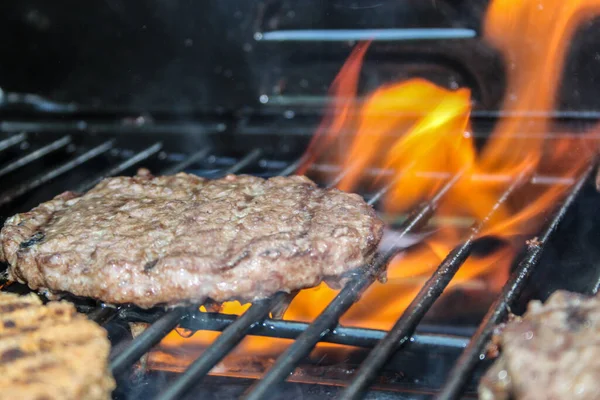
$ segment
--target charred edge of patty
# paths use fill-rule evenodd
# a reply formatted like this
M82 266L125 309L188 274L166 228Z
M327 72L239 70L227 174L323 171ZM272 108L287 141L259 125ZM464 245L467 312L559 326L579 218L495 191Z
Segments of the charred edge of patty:
M43 231L61 211L70 208L65 203L70 200L81 197L81 194L70 191L65 191L52 199L38 206L27 212L17 214L7 219L0 232L0 262L8 262L21 250L29 248L43 241ZM15 242L19 244L15 248L11 248Z
M37 244L42 243L45 238L45 233L41 232L42 231L37 231L28 239L27 240L20 243L19 248L20 250L25 249L27 249Z

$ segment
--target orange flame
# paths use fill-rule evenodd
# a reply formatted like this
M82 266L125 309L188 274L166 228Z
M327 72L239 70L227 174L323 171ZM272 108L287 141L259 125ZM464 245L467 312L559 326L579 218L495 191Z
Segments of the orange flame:
M528 135L531 119L526 113L533 112L540 117L536 122L536 129L544 133L550 131L552 121L547 117L553 110L569 44L578 26L584 21L596 15L600 0L561 1L557 0L520 1L494 0L489 8L485 23L485 38L504 55L509 81L502 111L508 116L501 119L481 151L476 150L469 127L470 93L468 89L446 90L420 78L388 85L375 90L360 106L356 101L359 73L369 44L357 45L333 83L331 90L335 100L309 146L301 172L308 172L314 163L324 161L338 165L347 172L337 185L340 189L351 190L368 185L380 187L385 183L394 184L383 200L383 211L392 214L401 213L430 198L446 181L438 176L449 177L461 172L461 178L445 196L435 217L439 227L433 236L396 258L389 267L386 284L376 282L342 318L340 323L383 329L391 326L444 257L465 238L470 223L480 221L487 215L511 182L524 171L558 178L556 184L527 185L499 206L481 234L498 237L507 243L501 249L483 258L471 257L460 269L450 286L478 283L490 290L498 290L505 281L515 249L513 239L518 236L531 235L539 229L544 218L570 187L560 181L571 181L596 153L597 143L591 134L571 135ZM321 286L300 292L284 315L286 320L312 321L336 295L337 291ZM287 342L249 336L238 349L269 354L278 353ZM396 171L391 180L382 175L370 180L363 172L371 167ZM199 332L192 339L200 346L209 345L217 333ZM172 334L163 341L162 348L175 348L186 341ZM247 308L236 303L226 303L222 313L239 314Z

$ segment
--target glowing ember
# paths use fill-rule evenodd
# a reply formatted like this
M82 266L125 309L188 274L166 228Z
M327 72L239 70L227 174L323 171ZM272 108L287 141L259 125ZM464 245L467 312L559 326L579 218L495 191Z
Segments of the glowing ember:
M562 178L566 181L574 177L596 152L597 144L590 135L527 135L531 120L522 114L532 111L545 117L555 108L557 91L568 46L576 29L584 20L594 16L600 1L573 1L543 0L516 2L509 0L494 0L490 6L485 23L485 38L503 54L507 65L508 83L503 111L507 116L498 123L482 149L477 152L469 129L470 95L468 89L446 90L419 78L380 87L359 106L356 100L359 72L369 44L358 45L333 83L331 90L335 100L309 146L303 171L309 171L312 163L324 161L349 171L338 184L339 189L350 190L366 186L381 187L388 182L394 185L383 200L383 211L390 214L403 213L429 197L446 182L441 176L450 177L460 172L462 177L444 198L435 219L442 221L457 215L465 221L479 221L487 214L517 175L529 169L537 174ZM465 238L466 230L454 224L441 224L430 238L395 259L389 267L387 284L375 283L341 320L342 324L382 329L389 328L446 255ZM497 237L506 243L501 249L482 258L472 257L461 267L451 285L459 285L477 279L490 290L497 290L503 284L519 238L532 235L539 229L543 219L570 187L564 184L549 185L526 185L498 209L482 234ZM302 291L294 300L285 314L286 320L312 321L338 293L323 284L316 288ZM288 341L252 337L244 340L239 349L264 354L277 354ZM172 348L192 339L200 346L209 344L217 334L210 332L199 332L190 339L183 339L172 333L161 345ZM368 166L396 171L395 177L381 176L371 180L362 173ZM228 302L221 312L238 315L248 307ZM550 132L551 120L541 117L536 122L536 132Z

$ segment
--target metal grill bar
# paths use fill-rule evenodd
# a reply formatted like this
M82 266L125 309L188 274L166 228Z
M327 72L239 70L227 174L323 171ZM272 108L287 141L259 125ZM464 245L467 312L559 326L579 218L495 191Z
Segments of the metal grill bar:
M596 281L592 287L588 290L588 294L592 296L594 296L598 294L600 290L600 277L599 275L596 279ZM600 270L600 268L595 268L596 270Z
M21 133L16 135L11 136L8 138L1 141L0 142L0 151L4 151L10 147L20 143L26 140L27 136L25 133Z
M137 153L133 156L120 163L114 167L96 177L89 181L84 183L77 187L76 192L82 193L87 191L104 179L121 173L134 165L151 157L162 149L162 142L157 142L151 146Z
M272 299L256 302L242 315L219 335L215 341L204 351L202 355L193 362L184 373L180 376L163 392L156 398L160 400L171 400L176 399L187 391L202 378L243 339L254 324L259 323L268 316L269 311L279 303L286 297L286 293L277 293Z
M240 171L245 168L249 165L257 160L262 154L262 150L257 148L253 150L245 156L239 161L234 165L220 174L220 176L225 176L230 174L234 174Z
M485 349L496 325L500 323L506 317L509 307L519 295L531 273L538 263L549 238L555 231L586 182L590 177L596 165L594 160L578 180L558 211L537 239L530 241L526 252L520 260L504 287L500 295L492 305L473 336L469 344L457 361L450 373L446 383L437 397L437 399L449 400L458 398L463 389L469 381L477 363L485 357Z
M54 151L56 151L66 146L71 143L71 136L65 136L55 141L32 152L8 164L4 167L0 169L0 177L5 175L18 169L32 162L37 160Z
M569 186L575 184L575 179L567 177L561 177L542 175L537 175L532 179L532 183L538 185L547 185L551 186L558 185L565 185ZM504 182L508 184L513 180L513 175L497 174L471 174L471 180L479 182ZM397 171L390 168L378 168L370 167L362 170L361 174L366 177L393 177L397 176ZM450 172L442 171L416 171L412 173L417 178L443 180L451 179L454 175ZM342 167L337 165L321 164L316 164L310 167L311 171L319 172L329 174L344 174Z
M368 286L375 281L381 270L399 250L392 249L377 258L373 265L368 267L365 271L350 281L328 305L325 309L285 352L280 356L272 367L261 380L251 387L246 393L246 399L256 400L268 397L273 388L285 380L294 369L300 360L305 357L318 342L337 325L339 319L355 302ZM445 185L432 199L417 210L400 228L398 238L400 239L421 226L434 214L440 200L454 185L462 175L458 174ZM389 190L391 184L382 189Z
M160 175L172 175L182 171L189 167L195 163L205 158L210 152L211 148L207 147L191 155L185 159L178 163L170 167L161 170Z
M299 158L279 172L278 176L288 176L294 174L299 168L308 158L309 157L305 154Z
M445 347L451 347L464 348L468 342L468 338L473 334L469 328L444 327L443 330L435 326L419 326L413 338L412 345L424 344ZM387 331L365 328L339 326L321 338L320 342L325 342L357 347L373 348L386 335ZM254 324L248 333L249 335L287 339L296 339L305 331L309 323L295 321L267 318L260 323ZM216 313L197 312L182 319L178 325L182 328L192 330L201 330L222 331L226 329L237 319L237 315L232 315Z
M327 186L327 188L332 188L338 185L347 175L351 173L352 170L350 169L344 169L346 170L342 170Z
M132 341L132 343L123 350L116 354L111 355L110 364L111 372L115 375L119 375L141 358L147 351L159 342L170 332L176 327L181 319L189 310L184 307L180 307L166 313L158 320L151 325Z
M93 321L101 325L102 325L113 319L118 313L119 309L106 306L101 306L96 308L92 311L87 314L88 318Z
M434 273L424 285L386 336L369 354L351 383L341 395L342 399L356 399L361 398L365 391L376 376L378 372L397 349L404 345L426 313L443 292L454 276L470 255L474 244L483 228L488 224L491 218L517 188L521 187L531 172L530 169L521 173L505 191L485 217L470 229L470 234L464 243L451 251L442 262Z
M90 160L106 152L112 148L114 144L114 140L109 140L100 145L95 147L79 156L44 174L33 179L9 192L0 198L0 205L4 205L9 203L17 198L34 189L65 173Z

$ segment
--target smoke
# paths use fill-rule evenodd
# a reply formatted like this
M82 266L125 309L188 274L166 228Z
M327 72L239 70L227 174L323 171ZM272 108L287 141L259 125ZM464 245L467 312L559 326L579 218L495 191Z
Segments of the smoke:
M421 242L434 233L434 231L417 234L403 234L397 231L385 227L383 236L379 246L379 251L383 253L387 252L393 249L401 250L409 248Z

